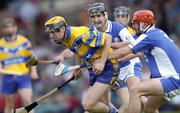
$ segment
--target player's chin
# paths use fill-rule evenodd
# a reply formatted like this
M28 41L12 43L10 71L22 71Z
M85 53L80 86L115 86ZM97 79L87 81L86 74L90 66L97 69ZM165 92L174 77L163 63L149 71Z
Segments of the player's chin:
M95 24L93 25L97 28L101 28L102 26L102 24Z

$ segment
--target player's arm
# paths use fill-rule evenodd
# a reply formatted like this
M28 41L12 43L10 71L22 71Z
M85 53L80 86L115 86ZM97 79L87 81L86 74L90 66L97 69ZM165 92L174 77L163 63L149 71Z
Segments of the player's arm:
M68 48L64 50L54 59L60 60L60 62L63 62L65 58L66 59L73 57L75 54Z
M132 42L128 41L122 41L124 42L119 42L111 43L111 47L115 49L121 48L126 46Z
M65 59L73 57L75 54L68 48L64 50L60 55L61 56L65 57L63 58Z
M30 68L30 75L32 79L38 79L38 75L36 66L34 66Z
M124 61L130 60L136 58L136 57L140 57L144 55L144 53L142 52L140 52L136 54L131 53L123 57L118 59L119 62Z
M111 54L108 55L108 59L116 59L121 58L131 53L132 53L132 51L130 47L127 46L119 49L114 50Z
M30 72L29 72L31 79L38 79L39 78L38 75L36 66L34 66L30 68ZM29 56L33 56L33 51L31 42L28 40L27 41L28 44L26 50L27 50L26 55ZM27 48L31 48L32 49L27 49Z
M95 63L95 65L93 67L93 72L97 74L98 74L102 71L103 71L105 63L108 57L109 52L112 40L112 39L111 35L107 34L105 34L105 39L106 37L105 42L105 43L103 47L102 53L100 59L99 58L97 63Z
M71 73L73 74L71 75L75 77L75 79L79 79L83 74L82 75L82 70L81 69L77 69L73 71L75 72ZM75 58L76 58L76 65L78 65L82 64L82 60L83 61L77 54Z

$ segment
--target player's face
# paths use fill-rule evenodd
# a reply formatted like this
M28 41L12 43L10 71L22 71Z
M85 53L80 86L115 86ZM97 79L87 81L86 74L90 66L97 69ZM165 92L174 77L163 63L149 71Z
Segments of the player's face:
M92 23L97 29L100 28L101 30L102 26L103 28L105 24L107 19L103 14L99 13L94 13L96 14L90 15L90 19Z
M7 24L2 27L2 31L3 35L11 37L12 36L16 34L17 30L17 26L13 24L9 23L10 24Z
M115 21L120 23L124 26L128 26L129 21L128 16L130 15L126 14L122 14L120 15L120 14L115 17Z
M61 28L56 29L53 31L49 32L49 35L54 42L58 44L61 44L63 42L65 33L65 27L61 27Z
M133 22L132 27L136 32L136 33L140 33L140 24L141 23Z

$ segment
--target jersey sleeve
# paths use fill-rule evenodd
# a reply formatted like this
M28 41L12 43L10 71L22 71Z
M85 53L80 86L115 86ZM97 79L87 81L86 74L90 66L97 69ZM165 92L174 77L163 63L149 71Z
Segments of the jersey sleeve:
M134 39L130 32L125 28L123 28L119 33L119 35L123 41L132 41L133 43Z
M133 52L134 53L142 52L142 51L153 48L154 42L151 40L149 40L151 39L146 36L148 35L143 34L139 36L137 40L133 41L132 43L128 45L131 49Z
M25 41L27 45L26 46L24 49L26 50L24 52L25 56L30 57L33 55L33 51L31 42L27 39L25 40L27 41Z
M85 34L82 36L82 40L83 42L91 47L102 47L104 45L106 37L105 38L105 33L100 32L96 30L93 30L92 32L91 30L89 34Z

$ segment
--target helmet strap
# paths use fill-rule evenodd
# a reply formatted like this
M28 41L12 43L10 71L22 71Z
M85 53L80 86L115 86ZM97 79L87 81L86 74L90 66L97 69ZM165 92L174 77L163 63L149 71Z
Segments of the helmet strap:
M65 40L66 34L66 30L67 26L65 24L65 30L63 38L63 40Z
M149 26L145 25L145 23L144 22L140 22L140 30L144 32L145 32L149 29L151 25L147 25Z

